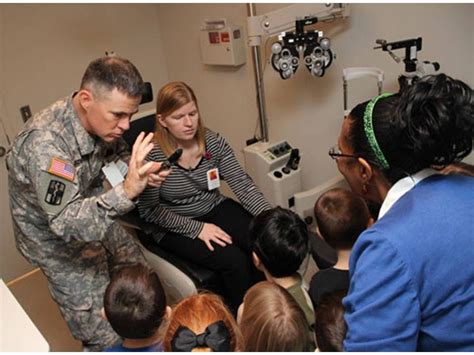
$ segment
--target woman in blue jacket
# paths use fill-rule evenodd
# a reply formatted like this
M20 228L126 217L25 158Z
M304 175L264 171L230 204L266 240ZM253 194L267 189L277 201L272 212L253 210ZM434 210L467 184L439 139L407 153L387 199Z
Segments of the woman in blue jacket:
M381 204L378 221L360 236L354 247L350 262L350 288L348 296L344 299L345 317L348 327L344 345L345 351L474 351L474 179L460 174L440 175L432 166L442 167L461 160L471 152L474 132L474 99L472 89L462 82L442 74L423 78L397 95L384 94L355 107L343 123L337 149L333 148L330 153L353 190L369 200Z

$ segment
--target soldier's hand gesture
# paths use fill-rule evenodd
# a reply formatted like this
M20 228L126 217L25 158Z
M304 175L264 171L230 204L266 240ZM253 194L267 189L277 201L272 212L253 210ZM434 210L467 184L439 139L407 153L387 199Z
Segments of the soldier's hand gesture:
M154 162L147 162L145 159L148 154L153 148L152 137L153 139L153 133L149 133L145 138L145 132L141 132L137 138L133 146L128 172L125 180L123 186L126 194L129 199L134 199L144 190L148 183L150 175L156 176L156 174L162 163ZM158 173L159 179L155 177L153 180L153 186L158 187L169 173L167 170Z

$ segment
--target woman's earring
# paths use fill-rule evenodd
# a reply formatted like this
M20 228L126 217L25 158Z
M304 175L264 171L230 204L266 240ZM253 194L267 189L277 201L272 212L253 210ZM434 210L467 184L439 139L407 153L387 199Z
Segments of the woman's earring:
M368 191L367 185L364 183L362 186L362 190L365 195Z

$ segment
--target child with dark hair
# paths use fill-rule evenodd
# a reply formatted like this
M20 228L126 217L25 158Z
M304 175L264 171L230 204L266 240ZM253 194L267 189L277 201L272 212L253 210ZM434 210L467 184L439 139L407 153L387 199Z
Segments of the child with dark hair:
M104 350L108 352L145 352L164 351L161 343L159 329L164 319L168 317L171 310L166 304L166 299L164 291L158 276L153 270L142 264L136 264L132 266L124 267L115 274L106 290L104 298L104 315L107 319L116 333L123 338L123 344Z
M344 308L342 300L348 292L344 291L335 291L337 292L327 293L323 295L319 304L315 312L316 317L315 332L317 342L318 350L322 352L343 352L343 343L347 330L347 326L344 319Z
M249 239L252 250L252 256L255 266L264 273L267 280L283 287L289 292L303 310L307 321L310 334L310 339L314 339L313 333L314 325L314 312L310 297L304 288L302 276L297 272L309 252L308 230L305 223L298 215L291 211L280 207L264 211L254 218L250 226ZM312 341L314 351L314 341Z
M338 258L336 264L332 267L317 272L311 279L309 293L315 309L318 305L322 296L326 293L342 290L347 291L349 287L349 260L352 248L359 235L368 227L374 223L366 204L363 199L347 189L335 188L327 191L319 197L314 206L314 212L317 225L320 234L327 243L337 251Z

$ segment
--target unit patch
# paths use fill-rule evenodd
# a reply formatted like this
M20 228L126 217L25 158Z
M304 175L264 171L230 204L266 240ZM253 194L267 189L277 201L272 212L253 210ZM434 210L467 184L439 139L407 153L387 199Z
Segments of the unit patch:
M64 195L66 185L63 183L59 181L55 180L51 180L48 187L45 198L44 199L45 202L51 205L60 205L63 197Z

